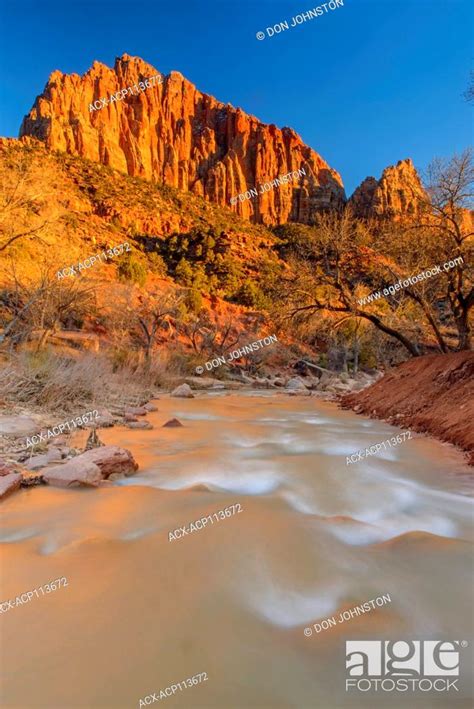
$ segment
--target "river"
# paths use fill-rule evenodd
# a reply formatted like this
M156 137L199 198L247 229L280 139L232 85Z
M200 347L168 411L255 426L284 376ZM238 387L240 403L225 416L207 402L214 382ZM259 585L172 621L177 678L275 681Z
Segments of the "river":
M10 599L58 578L67 578L67 585L0 615L2 681L0 688L1 707L14 709L117 709L139 707L139 700L201 672L209 679L158 700L166 707L228 709L337 709L341 707L470 707L472 699L468 670L472 657L472 566L473 516L471 473L453 447L419 436L349 466L345 456L398 434L396 427L355 415L319 399L264 391L250 393L206 392L191 400L160 397L158 411L148 416L155 430L104 429L99 432L102 441L130 448L140 465L138 475L94 489L32 488L3 501L1 527L1 599ZM460 653L459 692L404 692L346 691L345 641L363 640L430 640L468 641ZM388 594L390 601L322 630L321 621ZM169 533L209 515L206 526L170 541ZM183 422L183 428L161 428L172 416Z

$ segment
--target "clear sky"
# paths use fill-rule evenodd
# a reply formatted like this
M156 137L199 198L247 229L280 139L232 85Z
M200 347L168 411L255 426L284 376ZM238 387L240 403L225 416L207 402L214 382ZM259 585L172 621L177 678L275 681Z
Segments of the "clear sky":
M178 70L201 90L279 127L291 126L341 174L348 194L369 174L378 177L385 166L410 156L422 171L435 155L448 156L472 143L472 108L463 98L474 56L472 29L474 3L470 0L343 0L344 6L259 42L255 33L291 18L319 5L311 0L157 0L0 0L1 78L0 135L17 137L21 121L53 71L84 73L95 59L110 65L124 52L142 57L163 73Z

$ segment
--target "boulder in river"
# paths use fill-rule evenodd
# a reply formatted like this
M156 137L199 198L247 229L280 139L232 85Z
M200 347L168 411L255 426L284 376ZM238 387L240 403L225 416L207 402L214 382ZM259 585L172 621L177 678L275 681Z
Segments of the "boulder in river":
M45 482L51 485L62 487L74 487L83 485L88 486L98 486L103 478L100 468L93 461L83 459L89 453L85 453L72 459L66 463L59 465L53 465L43 469L41 474ZM95 451L89 451L90 454Z
M45 454L34 456L25 462L25 467L31 470L38 470L45 467L51 463L57 462L61 460L62 456L61 451L56 447L50 447Z
M189 385L185 383L175 388L171 393L171 396L181 398L194 398L194 395Z
M163 427L183 427L183 425L177 418L173 418L169 420L164 424L163 423Z
M137 416L143 416L147 415L148 411L145 407L138 406L136 407L126 407L125 410L125 415L130 414L128 415Z
M153 429L153 425L150 422L146 421L133 421L131 422L127 422L126 424L127 428L132 429L146 430L150 430Z
M286 385L286 389L295 390L307 391L307 388L302 380L298 377L293 377L291 378L290 378Z
M76 457L72 460L83 460L96 464L99 468L103 477L106 478L112 473L122 473L127 476L134 474L139 467L129 450L113 445L107 445L90 450Z
M143 407L147 412L153 412L158 411L158 407L154 404L150 402L147 403L143 405Z
M10 493L16 490L20 487L22 479L22 475L18 473L8 473L8 474L0 476L0 499L2 499Z

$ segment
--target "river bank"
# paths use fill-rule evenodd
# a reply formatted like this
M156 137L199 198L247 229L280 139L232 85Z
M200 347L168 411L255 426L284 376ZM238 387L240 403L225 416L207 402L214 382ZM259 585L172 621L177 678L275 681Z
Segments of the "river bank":
M105 447L95 430L122 425L134 430L152 430L153 426L146 418L150 412L157 409L153 401L168 393L160 389L153 394L142 386L132 398L125 391L110 397L108 407L90 402L86 405L91 410L73 418L64 408L62 415L48 407L40 404L26 406L12 395L7 406L0 406L0 499L22 488L46 484L68 487L91 486L96 487L105 481L112 481L118 476L133 475L137 468L132 452L119 446ZM299 368L302 376L295 375L294 369L262 376L251 375L239 370L226 380L220 380L210 377L190 376L175 380L169 395L178 398L194 398L204 391L215 392L262 389L286 392L286 396L311 396L332 401L341 393L365 388L375 381L379 373L369 374L360 372L352 377L344 373L338 374L301 362ZM71 444L73 431L89 428L89 437L78 446ZM162 423L162 427L181 427L180 420L174 418ZM72 396L63 402L70 408L74 401Z
M428 355L411 359L391 370L379 381L363 392L353 393L343 397L341 403L342 408L353 410L357 413L384 420L415 431L429 434L440 440L454 444L466 453L469 464L474 466L474 352L458 352L444 355Z

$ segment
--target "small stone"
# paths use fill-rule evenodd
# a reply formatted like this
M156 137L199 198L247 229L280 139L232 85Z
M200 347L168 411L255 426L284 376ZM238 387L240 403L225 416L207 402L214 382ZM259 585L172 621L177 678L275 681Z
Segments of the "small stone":
M113 481L126 478L124 477L126 476L122 473L112 473L108 478L109 481Z
M146 421L135 421L137 422L132 422L126 423L127 428L131 429L144 430L149 430L153 429L153 425L150 422Z
M137 422L138 420L136 416L130 413L125 413L124 418L125 421L128 422Z
M51 463L60 461L62 458L61 452L55 447L50 447L45 454L34 456L25 462L25 467L31 470L38 470L46 466Z
M115 426L115 420L111 412L107 409L99 409L97 417L92 419L92 421L88 421L84 424L84 428L107 428Z
M124 415L129 414L133 416L143 416L147 415L148 411L145 407L126 407L125 410Z
M169 420L164 424L163 423L163 427L183 427L183 425L177 418L173 418Z

